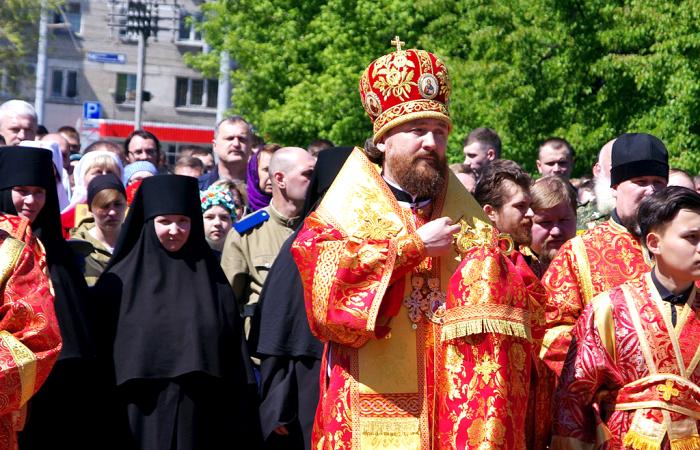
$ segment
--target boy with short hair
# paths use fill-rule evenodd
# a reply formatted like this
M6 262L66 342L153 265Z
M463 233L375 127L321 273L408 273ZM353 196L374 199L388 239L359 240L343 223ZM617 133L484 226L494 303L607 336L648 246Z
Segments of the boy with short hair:
M654 259L655 264L651 271L595 297L578 320L555 397L556 408L551 449L591 448L672 449L700 449L698 425L700 418L700 369L700 295L696 293L694 282L700 279L700 195L690 189L674 186L657 192L644 200L639 207L638 218L643 243Z

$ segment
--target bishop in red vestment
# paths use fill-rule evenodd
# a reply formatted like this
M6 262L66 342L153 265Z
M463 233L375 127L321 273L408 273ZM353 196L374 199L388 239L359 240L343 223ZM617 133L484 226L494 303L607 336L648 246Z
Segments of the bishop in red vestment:
M446 139L451 127L447 106L450 84L446 68L440 59L423 50L403 50L397 37L397 50L374 61L361 76L360 88L363 104L374 123L373 146L353 151L314 213L307 218L292 248L304 287L307 312L312 332L326 343L320 383L321 396L312 437L314 449L428 449L525 448L524 428L531 364L539 336L533 322L540 306L531 297L517 265L508 256L514 248L490 224L480 207L446 167L445 158Z

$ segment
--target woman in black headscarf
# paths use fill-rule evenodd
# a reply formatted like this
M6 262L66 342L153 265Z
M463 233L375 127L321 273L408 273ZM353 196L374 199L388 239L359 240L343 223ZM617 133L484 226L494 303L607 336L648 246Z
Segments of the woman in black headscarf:
M87 288L78 266L77 259L62 236L58 200L51 152L45 149L26 147L2 147L0 151L0 210L5 213L23 216L30 220L32 230L44 245L49 273L55 296L54 304L63 342L63 346L56 364L44 385L30 401L27 422L19 437L19 449L42 449L52 447L79 449L95 447L99 441L95 437L105 438L95 417L95 410L98 399L96 394L98 378L95 369L95 349L86 308Z
M256 448L259 439L254 400L255 383L241 335L241 324L230 286L205 240L196 178L168 175L145 179L135 197L112 258L94 288L95 298L105 308L101 328L106 334L101 341L112 357L116 395L128 420L128 448L159 450L238 448Z

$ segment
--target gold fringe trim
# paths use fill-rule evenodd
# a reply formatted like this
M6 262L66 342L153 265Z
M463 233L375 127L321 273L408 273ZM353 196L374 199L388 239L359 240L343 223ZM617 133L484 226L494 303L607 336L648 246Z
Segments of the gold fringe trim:
M700 448L700 436L696 435L692 435L692 436L671 440L671 450L696 450Z
M532 340L531 335L530 328L525 326L524 324L501 319L496 319L483 318L466 321L451 324L447 324L442 327L441 336L442 342L452 340L470 335L488 333L495 333L518 337L529 340Z
M661 450L661 441L642 435L635 431L629 430L626 434L623 441L623 446L629 447L635 450Z

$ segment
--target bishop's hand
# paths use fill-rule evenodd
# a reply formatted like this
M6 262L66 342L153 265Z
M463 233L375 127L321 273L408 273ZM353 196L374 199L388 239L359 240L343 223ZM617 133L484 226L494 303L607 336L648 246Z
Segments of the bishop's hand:
M431 257L443 256L449 253L452 247L454 236L461 228L459 224L454 224L451 218L447 217L442 217L426 223L415 231L421 239L425 247L428 256Z

